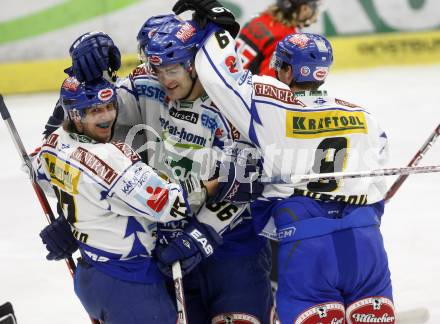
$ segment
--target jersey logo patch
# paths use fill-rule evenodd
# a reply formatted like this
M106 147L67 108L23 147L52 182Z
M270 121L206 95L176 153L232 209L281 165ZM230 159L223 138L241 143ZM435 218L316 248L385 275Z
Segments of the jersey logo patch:
M307 139L338 135L360 133L368 134L368 129L366 119L364 113L360 111L327 110L327 111L312 112L308 111L300 112L286 111L286 137L291 138L298 138Z
M285 103L307 107L304 103L294 97L293 92L289 89L284 89L278 88L268 84L260 83L254 83L254 92L255 96L260 96L275 99L281 101Z
M59 135L55 134L50 134L45 141L45 146L49 146L50 147L55 148L58 142L58 139Z
M84 166L94 174L104 181L106 184L110 185L115 179L118 175L115 170L114 170L102 160L98 157L92 153L83 148L79 147L72 153L71 158L77 161Z
M119 150L128 158L133 162L133 163L141 160L140 156L128 145L126 143L117 141L113 141L112 144Z
M196 30L190 23L186 23L182 25L182 26L176 34L176 37L184 43L188 41L189 39L195 35L196 31Z
M54 155L47 152L43 152L41 156L46 163L46 167L51 179L51 183L55 185L65 192L75 195L78 194L78 184L81 173L80 170L65 162L59 159Z
M149 199L147 200L146 205L152 209L156 212L160 212L164 207L167 203L169 198L169 193L167 189L159 187L157 187L154 189L150 186L146 187L146 192L151 195Z

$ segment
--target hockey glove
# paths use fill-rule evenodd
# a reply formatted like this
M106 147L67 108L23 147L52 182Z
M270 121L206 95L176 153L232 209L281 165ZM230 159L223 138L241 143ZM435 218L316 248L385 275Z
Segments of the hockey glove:
M183 275L187 274L196 267L201 260L213 254L216 247L222 243L222 239L216 231L209 225L201 223L199 223L194 217L189 224L179 234L166 245L159 245L156 247L155 254L158 262L158 266L162 273L168 276L172 277L171 266L175 261L180 261Z
M226 201L237 204L242 204L251 202L257 199L262 193L264 189L264 185L259 181L260 177L260 169L254 162L250 162L244 158L239 157L235 159L218 162L219 174L218 180L219 184L216 194L208 199L208 203L211 204Z
M47 249L49 253L46 257L47 260L61 260L71 256L78 248L77 242L73 235L71 228L65 217L59 216L55 221L48 225L40 232L40 236Z
M174 5L173 10L175 13L177 15L188 10L195 10L195 15L194 19L200 22L206 19L213 22L217 25L226 30L235 38L240 30L240 26L238 22L236 22L234 15L226 8L222 4L215 0L178 0L176 4Z
M186 199L190 208L192 213L196 215L207 199L207 191L202 181L201 181L190 173L188 177L184 180L180 182L181 185L186 195Z
M69 52L72 58L72 66L71 70L67 69L65 72L69 74L73 74L79 82L88 81L92 81L103 76L103 71L108 71L109 75L113 77L115 72L121 67L121 55L119 50L115 45L112 39L105 32L91 32L82 35L74 41L70 48Z

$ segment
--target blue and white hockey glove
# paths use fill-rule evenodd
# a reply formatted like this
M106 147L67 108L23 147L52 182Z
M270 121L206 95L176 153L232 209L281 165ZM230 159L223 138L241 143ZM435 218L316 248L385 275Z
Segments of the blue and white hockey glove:
M208 203L210 204L227 201L237 204L242 204L251 202L257 199L262 193L264 189L264 185L259 181L260 177L260 169L255 162L251 162L246 158L240 156L236 158L232 157L228 159L218 162L218 176L219 185L216 194L208 199Z
M172 277L171 266L174 262L179 261L181 262L182 274L185 275L195 268L202 259L208 257L214 253L215 248L223 242L222 238L219 235L210 225L198 222L194 217L183 231L179 232L179 234L166 245L160 244L155 248L155 254L158 266L162 273L168 276Z
M72 58L72 67L65 70L65 72L76 77L77 80L81 82L86 81L92 81L103 76L103 71L107 71L111 77L114 77L115 72L121 67L121 55L119 50L114 43L110 36L103 32L89 32L78 37L70 47L69 52Z
M71 256L78 248L77 242L73 235L71 228L65 217L59 216L55 221L48 225L40 232L40 236L47 249L49 253L46 257L47 260L61 260Z
M239 23L235 19L234 15L226 8L219 2L215 0L178 0L172 9L176 15L177 15L188 10L195 10L195 15L194 19L200 22L206 19L213 22L220 27L226 30L235 38L238 34L240 27Z

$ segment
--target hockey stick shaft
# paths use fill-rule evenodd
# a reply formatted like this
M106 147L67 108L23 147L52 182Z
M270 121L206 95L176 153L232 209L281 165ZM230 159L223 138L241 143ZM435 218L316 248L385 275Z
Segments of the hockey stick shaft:
M182 276L181 266L179 260L172 264L172 271L176 298L177 308L178 313L177 324L188 324L185 302L183 283Z
M430 173L440 172L440 165L433 165L431 166L423 166L405 167L387 168L371 170L350 172L321 173L321 174L298 175L294 175L290 177L289 181L285 182L279 181L273 181L269 178L263 178L262 181L274 184L281 183L295 183L313 181L324 180L347 179L384 176L403 175Z
M47 219L50 224L56 219L45 194L44 192L37 182L36 179L31 160L25 149L24 145L7 108L4 102L3 96L0 94L0 114L6 125L16 148L22 160L26 166L28 168L31 182L38 199ZM72 257L70 257L65 259L66 264L71 275L73 277L76 269L76 265ZM99 321L91 318L92 323L99 324Z
M407 167L417 166L421 160L427 152L433 145L440 135L440 124L439 124L422 146L419 150L414 156L409 163ZM385 202L388 202L395 194L401 186L405 181L409 175L400 175L395 181L386 194L385 198Z

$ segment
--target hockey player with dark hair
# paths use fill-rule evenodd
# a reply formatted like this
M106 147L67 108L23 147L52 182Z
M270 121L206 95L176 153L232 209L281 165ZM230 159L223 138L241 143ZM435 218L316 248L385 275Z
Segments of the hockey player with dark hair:
M147 150L149 164L171 179L193 175L197 178L200 173L208 171L208 177L222 176L218 189L211 199L199 209L196 216L201 223L208 222L218 232L222 234L223 242L210 257L196 260L190 255L185 255L180 233L185 222L160 226L159 237L164 244L159 246L156 255L161 264L168 265L177 260L182 260L187 309L190 323L222 323L227 320L239 320L245 323L270 323L272 300L269 277L270 267L270 257L266 239L255 234L250 216L248 202L256 198L263 188L255 181L247 185L239 182L241 174L237 174L232 166L227 173L217 174L218 165L206 160L197 159L198 153L209 148L223 150L226 146L232 156L243 147L248 147L233 127L218 111L201 86L193 67L198 41L189 25L173 18L167 22L168 29L162 29L155 24L151 33L150 25L143 25L138 40L153 36L155 45L149 53L149 64L143 64L134 70L129 77L118 82L118 94L121 100L116 130L118 138L125 139L125 134L119 132L122 128L140 124L147 126L147 142L157 144L154 150ZM85 62L81 57L91 54L86 51L73 53L74 61ZM170 52L166 47L169 41L177 46ZM75 65L74 73L77 68L87 70L89 65ZM254 165L248 168L244 162L245 178ZM86 71L79 71L79 75L92 75ZM152 72L152 65L157 73Z
M387 257L379 226L383 211L386 186L384 178L355 178L340 180L309 181L304 179L293 182L291 175L377 169L383 165L387 156L387 139L374 116L362 107L327 95L326 91L317 89L324 83L333 60L333 51L327 39L318 35L305 33L288 35L278 44L272 60L272 65L276 72L276 78L256 75L242 68L240 59L235 50L235 40L228 32L228 25L233 25L234 17L215 0L179 0L173 9L180 14L182 7L195 10L196 16L207 17L214 23L221 17L221 26L210 23L198 33L205 35L196 57L195 64L201 82L222 113L230 119L243 135L258 147L263 160L264 176L274 181L266 185L262 198L253 203L252 210L255 226L280 243L278 262L279 282L276 301L278 315L282 323L354 323L363 321L395 323L392 289Z
M242 58L245 69L249 69L254 74L275 76L274 70L269 68L270 59L278 42L288 35L297 32L301 28L306 27L315 22L319 11L320 0L278 0L256 17L244 25L236 39L237 49Z
M46 138L33 162L38 181L47 194L55 195L58 201L59 218L45 228L40 235L49 252L47 259L60 260L69 256L79 247L81 257L74 278L75 292L90 316L106 323L175 323L177 316L174 304L167 291L164 278L158 269L157 261L150 256L156 242L155 234L158 223L174 221L188 216L186 194L180 185L165 181L140 159L139 155L126 144L118 141L110 141L118 110L116 87L102 78L89 83L81 83L69 76L61 87L60 101L67 117L64 125ZM204 252L208 246L212 251L222 240L209 226L198 223L193 217L188 225L182 233L194 255ZM197 232L197 239L192 235ZM205 241L202 248L201 240Z

